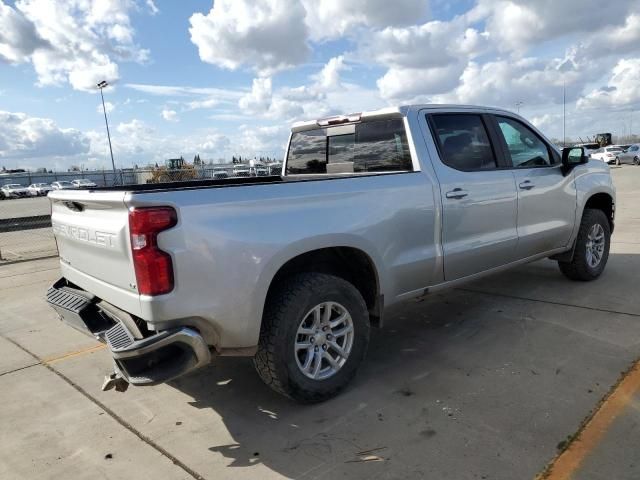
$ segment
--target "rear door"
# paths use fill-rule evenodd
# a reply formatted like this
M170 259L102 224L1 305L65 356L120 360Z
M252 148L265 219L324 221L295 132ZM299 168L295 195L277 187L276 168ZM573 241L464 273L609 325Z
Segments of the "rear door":
M505 154L513 169L518 196L517 230L519 239L516 251L518 259L528 257L566 246L570 239L575 223L577 199L573 172L565 176L562 171L561 158L534 129L515 118L506 116L494 116Z
M514 261L517 242L517 194L512 172L500 164L496 149L490 139L488 117L479 113L437 113L426 116L439 156L433 164L440 185L443 214L442 225L442 241L444 257L444 275L446 282L487 270Z

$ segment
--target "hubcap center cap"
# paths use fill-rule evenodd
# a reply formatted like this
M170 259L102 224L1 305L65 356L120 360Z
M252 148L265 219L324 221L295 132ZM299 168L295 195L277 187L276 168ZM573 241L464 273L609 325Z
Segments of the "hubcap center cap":
M326 342L326 334L323 332L319 332L314 335L314 343L317 345L324 345Z

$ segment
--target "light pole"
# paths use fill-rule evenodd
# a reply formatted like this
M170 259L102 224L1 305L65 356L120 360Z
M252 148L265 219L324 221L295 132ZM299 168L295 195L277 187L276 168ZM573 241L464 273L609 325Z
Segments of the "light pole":
M517 112L519 115L520 111L520 107L525 103L522 101L517 101L515 104L515 105L517 109Z
M566 147L566 84L567 83L563 82L563 147Z
M103 80L96 85L100 90L106 127L111 159L113 172L114 178L113 176L114 186L116 183L116 171L111 142L109 128L107 118L106 109L104 101L103 93L103 89L108 86L107 82Z

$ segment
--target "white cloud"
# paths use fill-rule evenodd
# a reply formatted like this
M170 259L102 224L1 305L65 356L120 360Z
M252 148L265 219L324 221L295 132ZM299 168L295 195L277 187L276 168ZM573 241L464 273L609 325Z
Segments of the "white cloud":
M166 108L162 110L161 115L164 120L171 122L175 122L179 121L179 119L176 111L171 109L166 109Z
M53 120L45 118L31 117L23 113L16 113L5 111L0 111L0 162L19 162L20 166L34 167L38 166L52 168L64 158L69 158L88 153L90 144L88 137L82 132L72 128L67 129L58 127Z
M306 19L313 40L331 39L355 33L355 29L362 27L380 28L388 26L407 25L412 24L424 17L427 12L427 0L321 0L301 0L307 12Z
M146 4L150 14L153 15L155 15L159 13L159 10L155 4L154 0L146 0Z
M12 63L30 62L34 67L40 85L61 85L68 82L76 90L94 90L97 82L102 80L115 81L119 76L117 61L131 61L144 62L148 57L148 51L140 48L133 41L134 31L130 23L129 12L134 4L127 0L109 0L91 1L61 0L54 2L47 0L18 0L13 8L0 2L0 57Z
M32 53L38 48L45 47L46 43L39 36L35 29L34 25L21 14L11 7L0 2L0 58L12 63L21 63L27 61Z
M385 75L377 80L377 85L381 96L386 99L400 103L424 103L429 102L433 95L440 94L447 92L457 83L464 70L464 65L455 64L446 66L423 69L417 68L401 68L393 67L388 70Z
M348 68L344 62L344 56L341 55L337 57L331 58L318 74L314 76L318 87L326 90L338 87L340 83L340 72Z
M579 99L577 105L581 109L608 108L619 108L621 107L632 108L640 103L640 58L632 58L628 59L621 59L613 69L611 76L606 86L588 92L584 97Z
M486 30L500 51L514 51L523 55L541 42L548 42L577 33L590 33L623 23L631 8L637 7L634 1L614 1L603 4L601 0L561 1L553 0L479 0L478 5L467 14L470 21L486 20Z
M214 107L220 104L220 100L216 98L207 98L203 100L196 100L187 102L187 108L191 110L200 109L209 109Z
M304 21L306 12L298 0L266 0L258 3L247 0L216 0L208 14L196 13L190 17L190 30L191 40L198 48L199 55L202 61L227 69L233 70L246 66L266 75L303 62L310 52L307 43L307 27Z
M281 155L284 150L289 133L289 129L285 126L261 126L257 127L253 126L242 125L240 128L240 135L238 139L238 148L245 155L253 156L268 155Z
M238 104L240 108L249 112L265 112L270 108L272 101L272 82L271 78L268 77L264 78L257 78L253 79L251 92L248 93L240 99Z
M231 146L231 142L227 136L219 133L213 133L205 136L197 146L197 151L206 154L212 154L217 155L218 158L228 152L229 147Z
M360 55L384 66L415 68L441 67L455 63L465 62L488 50L488 35L468 27L462 18L459 17L449 22L433 21L420 25L403 28L386 28L364 38L360 43Z
M96 106L96 110L98 114L103 114L105 109L107 113L111 113L115 108L115 106L112 102L108 101L104 102L104 111L102 103L100 103Z
M258 77L253 80L252 89L239 100L238 106L244 115L287 122L291 122L306 117L318 118L327 114L332 111L336 112L346 105L358 101L362 88L342 82L340 73L348 68L345 64L343 55L330 59L319 72L310 76L311 83L298 87L284 87L274 92L271 77Z

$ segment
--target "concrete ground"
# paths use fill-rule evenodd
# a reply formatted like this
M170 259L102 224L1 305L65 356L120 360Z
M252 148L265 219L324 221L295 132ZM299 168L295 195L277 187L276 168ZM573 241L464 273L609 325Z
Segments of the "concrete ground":
M130 389L126 394L99 391L103 374L110 372L110 357L102 346L59 322L42 298L47 287L59 274L55 258L0 267L0 304L4 307L0 325L0 478L16 479L61 478L146 478L269 479L273 478L434 479L532 479L547 467L548 479L640 479L640 371L632 370L621 378L640 357L640 303L637 292L640 267L640 215L635 208L640 195L640 167L625 166L611 170L619 191L617 225L607 269L601 278L591 283L573 283L561 276L554 262L546 260L403 306L388 319L385 329L373 332L368 358L350 388L337 398L316 406L299 406L272 392L254 373L250 360L228 358L169 385Z

